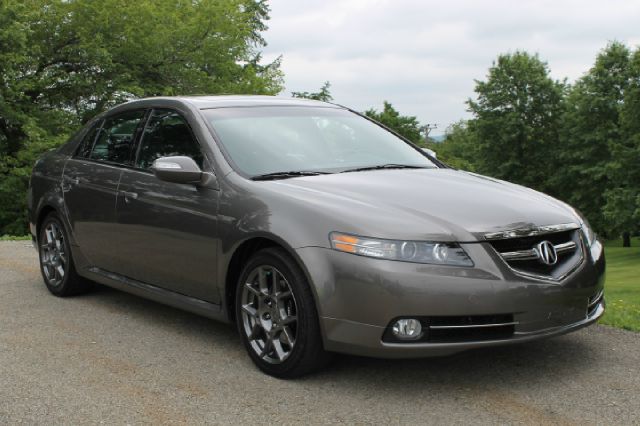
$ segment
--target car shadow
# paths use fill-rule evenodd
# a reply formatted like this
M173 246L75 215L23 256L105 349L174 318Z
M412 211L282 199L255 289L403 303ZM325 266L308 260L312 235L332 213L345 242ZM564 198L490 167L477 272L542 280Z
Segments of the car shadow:
M228 324L198 315L118 290L105 286L99 285L89 293L79 296L88 302L97 304L106 309L116 313L126 313L134 321L140 321L151 322L154 326L166 328L170 331L176 331L183 335L189 335L189 337L212 341L212 336L226 340L233 339L240 343L234 324Z
M486 384L508 381L522 381L530 384L542 380L546 380L551 375L560 381L564 375L568 377L577 370L589 368L591 347L586 343L567 335L547 340L504 346L490 347L470 350L447 356L412 359L381 359L343 355L338 356L337 362L332 363L326 371L319 375L334 376L382 376L387 386L395 381L404 384L408 381L419 382L421 378L430 382L469 384L482 380ZM583 357L573 357L577 353L582 353Z

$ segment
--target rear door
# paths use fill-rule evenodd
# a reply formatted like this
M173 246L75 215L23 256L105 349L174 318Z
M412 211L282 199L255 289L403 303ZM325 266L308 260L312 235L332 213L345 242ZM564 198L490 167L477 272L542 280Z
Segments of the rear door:
M118 184L124 167L131 164L136 139L141 129L140 125L145 114L144 109L117 114L100 121L88 132L77 153L67 161L64 171L63 181L64 199L67 212L75 239L81 251L92 265L110 271L117 272L119 259L117 241L114 235L118 232L115 208Z
M149 169L155 159L163 156L182 155L192 157L204 171L212 171L186 119L176 111L165 109L155 109L151 113L139 144L136 161L133 168L126 170L121 177L117 202L117 217L122 230L120 236L123 274L135 279L186 295L215 303L220 302L216 284L216 255L218 247L217 218L218 191L191 184L180 184L160 181Z

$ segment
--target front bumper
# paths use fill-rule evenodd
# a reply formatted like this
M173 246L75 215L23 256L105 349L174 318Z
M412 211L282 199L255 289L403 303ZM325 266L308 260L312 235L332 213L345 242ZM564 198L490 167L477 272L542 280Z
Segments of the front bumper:
M325 348L330 351L385 358L404 358L445 355L474 348L524 342L567 333L594 323L603 315L605 306L604 298L593 299L603 290L605 261L603 253L588 253L584 261L571 275L559 282L549 282L526 278L515 274L499 257L487 243L462 244L475 263L474 268L466 268L408 263L368 258L317 247L307 247L296 250L307 270L317 302ZM392 320L401 317L438 317L495 315L512 314L515 324L513 334L506 338L436 342L383 342L383 337Z

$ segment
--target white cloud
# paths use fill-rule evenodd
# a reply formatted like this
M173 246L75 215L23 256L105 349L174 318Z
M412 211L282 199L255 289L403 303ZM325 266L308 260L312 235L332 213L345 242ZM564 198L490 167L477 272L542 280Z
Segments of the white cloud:
M465 100L473 95L474 79L482 79L498 54L520 49L539 54L542 59L548 62L554 78L575 80L592 66L596 53L612 40L619 40L636 47L640 41L640 2L619 0L609 1L491 1L359 0L274 0L270 4L272 11L268 30L264 35L269 44L264 52L265 59L272 59L282 53L287 95L292 91L314 91L327 79L332 85L332 94L337 102L362 111L371 107L380 108L383 100L388 100L404 114L416 115L422 122L437 122L442 131L449 124L467 116Z

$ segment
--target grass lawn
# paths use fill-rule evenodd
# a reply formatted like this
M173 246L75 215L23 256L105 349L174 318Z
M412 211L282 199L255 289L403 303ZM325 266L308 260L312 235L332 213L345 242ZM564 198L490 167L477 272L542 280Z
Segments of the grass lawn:
M31 236L30 235L20 236L4 235L0 235L0 241L4 241L21 240L31 240Z
M605 293L607 305L607 310L601 322L612 326L640 332L640 238L632 238L631 248L623 248L620 240L607 241L605 247L607 266L605 288Z

